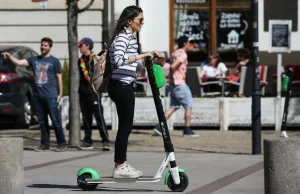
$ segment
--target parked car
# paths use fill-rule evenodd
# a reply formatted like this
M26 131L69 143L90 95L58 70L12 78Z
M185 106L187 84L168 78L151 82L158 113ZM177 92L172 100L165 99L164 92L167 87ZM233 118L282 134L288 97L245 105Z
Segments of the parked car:
M33 99L33 93L34 81L33 72L31 67L22 67L14 65L9 59L5 59L2 54L0 56L0 124L10 124L14 127L24 128L28 128L31 123L34 122L32 118L36 118L34 109L32 101ZM0 46L0 53L7 52L11 53L15 57L19 59L25 59L29 57L38 55L35 51L27 47L23 46Z

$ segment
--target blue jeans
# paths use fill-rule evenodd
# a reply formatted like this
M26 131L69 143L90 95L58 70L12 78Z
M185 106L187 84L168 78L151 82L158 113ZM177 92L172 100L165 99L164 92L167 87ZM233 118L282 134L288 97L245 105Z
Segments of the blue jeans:
M56 97L42 97L34 95L34 102L36 109L37 116L39 120L41 133L41 145L49 146L50 144L50 134L48 120L48 116L49 114L54 128L58 146L59 145L65 145L66 143L65 137L63 131L61 121L59 117L58 105Z

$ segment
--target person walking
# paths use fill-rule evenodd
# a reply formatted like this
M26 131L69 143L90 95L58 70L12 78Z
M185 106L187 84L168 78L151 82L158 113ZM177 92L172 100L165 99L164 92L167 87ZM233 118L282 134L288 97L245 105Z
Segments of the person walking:
M18 59L8 53L2 53L4 57L9 59L15 64L21 66L30 66L34 72L35 86L33 89L33 102L35 105L36 111L40 126L41 134L41 142L39 147L34 151L46 151L50 150L50 134L48 120L48 114L50 116L53 126L55 133L58 146L56 147L55 151L64 151L66 148L66 141L61 122L59 115L58 106L61 100L63 91L62 78L62 67L60 61L55 57L50 54L53 44L52 39L46 37L41 40L40 50L41 54L37 56L33 56L26 59ZM59 93L57 91L57 81L58 79Z
M185 127L183 132L183 136L188 137L197 137L200 135L193 132L190 127L192 111L193 102L192 95L190 89L186 83L186 72L188 63L188 59L186 51L189 47L188 37L184 36L180 36L177 41L178 45L178 49L172 53L171 60L171 64L169 80L170 86L170 95L171 99L170 103L170 107L165 114L166 119L169 119L174 112L180 108L180 106L183 106L185 110L185 117L184 115L185 123ZM162 132L159 124L153 129L156 134L161 136Z
M110 143L109 136L103 114L103 107L101 101L101 94L97 95L93 93L90 84L90 78L87 73L94 64L93 56L96 55L92 51L94 44L93 39L86 37L81 39L78 43L79 50L82 55L78 61L78 65L80 77L80 82L78 91L79 93L80 106L81 110L84 127L85 136L82 144L78 147L81 149L93 149L92 131L93 115L95 119L102 139L103 148L101 149L104 151L110 151Z

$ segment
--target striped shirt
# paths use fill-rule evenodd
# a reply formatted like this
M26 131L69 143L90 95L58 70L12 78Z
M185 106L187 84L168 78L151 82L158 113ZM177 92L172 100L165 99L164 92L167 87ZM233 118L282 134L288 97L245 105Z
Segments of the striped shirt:
M118 34L113 41L109 49L110 62L116 66L113 71L112 74L112 79L121 81L130 84L133 82L136 82L136 72L137 66L142 64L142 61L140 60L130 63L128 61L129 57L132 56L137 55L138 45L136 37L127 29L125 29L125 30Z

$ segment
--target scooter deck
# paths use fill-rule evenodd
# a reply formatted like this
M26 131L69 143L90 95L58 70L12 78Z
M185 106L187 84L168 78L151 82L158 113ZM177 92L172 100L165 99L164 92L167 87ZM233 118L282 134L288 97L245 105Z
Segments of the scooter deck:
M157 178L144 176L143 177L137 178L121 178L105 177L98 179L87 179L84 181L88 184L93 184L110 183L131 183L136 182L134 183L141 182L139 183L146 182L158 182L162 179L161 178Z

